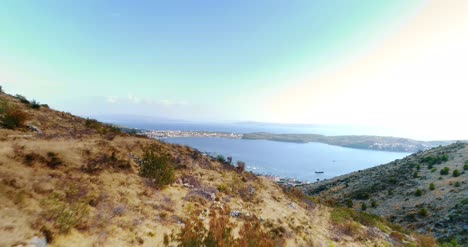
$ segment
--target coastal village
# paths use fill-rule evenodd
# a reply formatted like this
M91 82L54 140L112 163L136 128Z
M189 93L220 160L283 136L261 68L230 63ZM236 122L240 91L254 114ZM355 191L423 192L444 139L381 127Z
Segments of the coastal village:
M195 131L190 131L170 130L147 130L149 131L144 131L143 134L151 138L158 139L170 138L189 137L202 137L207 138L205 137L218 138L222 138L241 139L243 136L243 134L224 132L217 132Z

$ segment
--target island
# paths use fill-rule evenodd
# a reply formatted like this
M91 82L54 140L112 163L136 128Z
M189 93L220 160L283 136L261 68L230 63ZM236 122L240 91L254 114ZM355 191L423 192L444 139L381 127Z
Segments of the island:
M139 133L154 139L189 137L210 138L225 138L251 140L265 140L282 142L303 143L308 143L313 142L351 148L384 151L413 153L430 149L436 147L449 145L457 141L422 141L405 138L379 136L357 135L329 136L314 134L279 134L263 132L251 133L212 132L208 131L192 131L170 130L144 130Z
M304 143L315 142L351 148L375 150L399 152L410 152L412 153L429 149L435 147L448 145L457 141L420 141L406 138L390 137L378 136L356 135L330 136L315 134L277 134L262 132L256 133L249 133L242 136L243 139L256 140L265 140L285 142Z

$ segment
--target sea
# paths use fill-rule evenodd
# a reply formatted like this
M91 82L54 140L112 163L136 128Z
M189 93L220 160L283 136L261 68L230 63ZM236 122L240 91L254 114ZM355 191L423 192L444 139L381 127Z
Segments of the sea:
M248 167L246 169L258 174L276 176L284 178L290 178L305 182L313 182L326 179L356 171L361 170L402 158L410 154L408 153L378 151L347 148L319 143L293 143L262 140L229 139L225 138L187 138L167 138L162 140L166 142L190 146L199 150L213 156L222 155L226 157L231 156L234 162L239 161L244 161Z
M194 138L167 138L162 140L165 142L186 145L213 156L222 155L226 157L230 156L235 161L245 161L248 170L258 174L269 175L294 179L304 182L313 182L326 179L383 164L405 157L411 153L377 151L347 148L319 143L292 143L261 140L228 139L224 138ZM304 125L291 125L252 123L230 123L226 124L220 123L124 123L126 126L150 130L167 130L200 131L241 133L261 132L282 133L310 133L328 135L358 135L362 134L373 135L382 135L389 134L384 130L358 126Z

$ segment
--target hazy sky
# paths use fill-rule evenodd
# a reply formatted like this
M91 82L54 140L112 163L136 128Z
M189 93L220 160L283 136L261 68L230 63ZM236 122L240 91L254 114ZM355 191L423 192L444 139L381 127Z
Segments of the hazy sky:
M23 94L59 109L82 115L117 114L133 114L202 121L237 121L244 120L295 123L325 123L360 124L390 127L404 127L408 132L417 131L435 138L468 138L468 16L468 0L409 1L405 0L380 1L372 0L305 0L301 1L249 0L223 1L219 0L121 1L88 0L84 1L29 1L5 0L0 2L0 83L7 92Z

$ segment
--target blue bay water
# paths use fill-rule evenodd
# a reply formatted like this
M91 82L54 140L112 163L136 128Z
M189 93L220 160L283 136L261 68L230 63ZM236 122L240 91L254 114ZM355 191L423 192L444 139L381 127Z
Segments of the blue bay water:
M303 144L260 140L227 139L223 138L165 138L164 142L186 145L211 154L216 155L232 156L234 161L241 160L246 162L248 170L258 173L298 179L302 181L307 181L312 182L318 179L322 180L360 170L387 163L391 161L405 157L410 153L376 151L347 148L318 143L307 143ZM323 171L323 174L316 174L315 171Z

